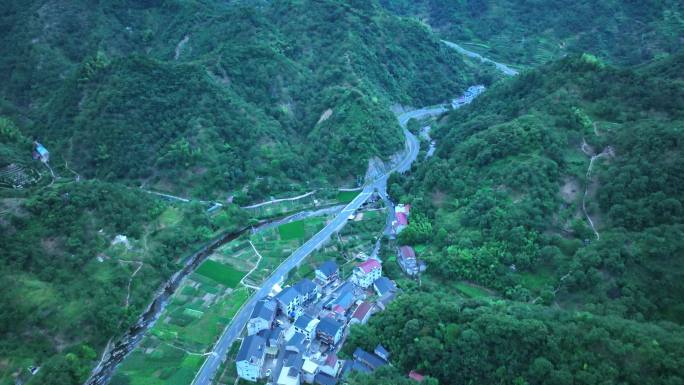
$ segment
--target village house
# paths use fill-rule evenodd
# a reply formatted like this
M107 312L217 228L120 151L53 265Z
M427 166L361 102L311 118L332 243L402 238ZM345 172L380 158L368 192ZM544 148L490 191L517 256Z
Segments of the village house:
M264 338L267 343L267 347L266 351L267 355L272 356L276 356L279 350L279 346L283 332L282 327L278 326L270 330L263 330L258 333L258 335Z
M249 381L255 382L260 378L266 352L266 340L262 337L258 335L251 335L244 338L241 345L236 358L236 364L238 376Z
M397 290L397 288L393 281L388 278L383 276L374 281L373 286L376 293L381 297L389 293L395 293Z
M301 379L300 375L303 363L303 358L301 353L296 353L290 352L285 355L283 366L278 377L277 384L280 385L301 385Z
M304 278L295 284L294 287L299 293L300 297L300 304L302 305L314 300L318 299L319 292L318 287L314 282L307 278Z
M397 261L401 268L407 275L412 276L417 276L419 273L419 266L414 249L410 246L400 246Z
M336 378L342 366L340 361L335 353L330 353L326 358L323 365L320 366L320 371L328 375Z
M36 141L34 144L33 159L38 160L39 160L44 163L50 162L49 161L49 153L47 149L40 143Z
M280 292L275 298L282 313L292 319L298 318L301 314L301 298L298 290L292 287L287 287Z
M356 309L352 315L350 320L350 324L365 324L370 317L373 306L371 303L366 302L362 302Z
M339 268L337 264L332 260L328 260L322 264L315 270L315 274L316 280L322 286L326 286L331 283L338 279L339 273Z
M344 324L338 321L328 317L326 317L319 322L316 333L318 338L323 342L329 345L335 346L341 339L344 327Z
M263 330L267 330L271 328L276 314L276 302L272 299L262 299L257 302L253 310L250 318L247 324L248 335L253 335L258 333Z
M305 341L306 337L301 333L295 332L287 342L285 349L286 351L298 353L304 353L306 349Z
M325 373L319 372L314 378L314 383L317 385L337 385L338 381L336 378Z
M378 368L387 364L385 360L373 353L370 353L360 348L358 348L354 351L353 356L354 360L366 366L372 371L376 370Z
M395 218L392 224L395 234L399 234L408 224L408 219L410 212L411 205L398 204L395 208Z
M303 314L295 321L294 326L296 332L303 334L306 338L310 340L314 338L316 332L316 328L320 320L312 317L307 314Z
M319 365L307 358L304 361L302 368L302 377L305 383L313 383L315 376L319 370Z
M368 259L368 260L360 264L354 269L351 281L360 287L367 288L376 280L382 275L382 269L381 265L379 261L375 259Z

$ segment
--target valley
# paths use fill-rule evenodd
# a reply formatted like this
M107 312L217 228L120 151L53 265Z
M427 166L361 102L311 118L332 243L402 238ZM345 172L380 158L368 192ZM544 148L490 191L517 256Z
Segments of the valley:
M2 4L0 27L15 39L0 49L0 241L3 253L0 263L0 385L120 385L347 384L351 385L470 384L679 384L684 378L684 263L684 191L683 168L684 77L684 23L675 1L628 4L613 1L535 4L488 0L449 4L431 0L220 2L103 2L34 0Z

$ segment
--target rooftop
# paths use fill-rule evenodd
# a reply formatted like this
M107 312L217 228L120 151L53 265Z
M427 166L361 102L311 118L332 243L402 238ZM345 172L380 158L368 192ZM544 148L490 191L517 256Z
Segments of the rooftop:
M322 264L316 269L325 275L325 276L329 277L335 273L338 269L338 265L332 260L328 260Z
M236 361L246 361L253 362L258 359L263 359L265 352L266 340L262 337L258 335L252 335L244 338L241 345L236 358Z
M424 380L424 376L421 374L413 370L409 372L409 378L419 382L421 382Z
M411 258L415 259L416 255L414 249L410 246L400 246L399 250L401 257L406 258Z
M316 284L309 279L308 278L304 278L298 282L294 285L294 288L301 294L308 294L316 291L318 289L317 288Z
M290 303L298 297L299 297L300 293L295 288L291 287L288 287L284 289L275 297L281 302L286 304Z
M307 314L303 314L295 321L294 326L297 328L302 329L306 329L311 322L314 321L314 318Z
M363 320L370 311L372 308L372 304L371 304L367 302L362 302L357 308L354 312L352 316L352 318L354 318L358 320Z
M397 213L396 214L397 223L400 225L406 225L408 224L408 220L406 214L401 212Z
M276 303L271 299L262 299L257 302L251 315L251 319L259 318L267 320L272 321L275 315L276 307Z
M381 366L387 365L385 361L379 357L360 348L357 348L353 354L354 359L361 362L366 365L372 370L374 370Z
M331 318L327 317L319 322L317 330L319 332L332 336L336 335L339 330L343 327L343 324Z
M336 385L338 381L337 379L324 373L318 373L314 378L314 383L318 385Z
M374 281L373 285L377 292L381 296L387 293L396 291L396 286L389 278L382 276Z
M377 269L381 269L381 266L379 262L375 259L368 259L367 261L363 262L357 266L363 273L367 274L371 272L372 270Z

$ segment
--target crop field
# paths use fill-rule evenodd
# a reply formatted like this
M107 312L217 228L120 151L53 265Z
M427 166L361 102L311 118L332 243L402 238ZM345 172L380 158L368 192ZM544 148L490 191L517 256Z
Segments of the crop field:
M196 271L196 273L202 275L226 286L232 288L237 286L244 275L244 272L238 271L234 267L209 259L202 263Z
M339 191L337 195L337 200L342 203L348 203L352 201L355 197L359 195L360 191Z
M240 280L255 263L253 251L235 241L226 245L201 265L196 272L186 278L148 334L137 348L124 360L110 384L148 385L167 384L189 384L204 360L204 354L210 350L221 332L252 293L249 288L238 286ZM239 260L246 262L240 271L231 263L225 262L232 259L237 266Z
M279 235L282 240L291 240L304 238L305 234L305 226L304 221L297 221L285 224L278 227Z

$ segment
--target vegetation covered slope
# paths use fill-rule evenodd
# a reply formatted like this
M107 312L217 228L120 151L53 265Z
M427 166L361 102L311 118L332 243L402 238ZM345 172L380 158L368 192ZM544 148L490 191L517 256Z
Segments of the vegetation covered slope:
M537 65L567 54L589 52L615 63L624 64L642 63L663 54L675 52L681 48L684 35L684 16L680 2L675 0L661 1L578 1L556 0L549 1L481 0L381 0L382 5L401 15L419 17L432 26L443 38L454 41L476 43L468 48L484 51L493 56L512 63Z
M684 96L681 79L658 75L660 67L684 68L684 56L680 55L638 70L610 68L588 55L568 58L493 88L470 107L450 113L435 131L439 145L435 158L419 167L403 186L394 182L389 189L397 197L408 195L433 230L431 234L410 229L402 235L404 242L431 244L433 252L429 258L438 267L433 274L478 282L517 300L555 302L592 308L596 312L639 318L684 321L680 300L683 293L681 261L684 187L681 152ZM582 207L586 188L586 209L601 238L592 231ZM594 160L591 174L587 177L590 156L605 153Z
M39 384L76 384L85 380L98 354L110 339L121 333L137 320L162 282L179 269L189 250L208 240L219 229L244 224L244 217L231 210L209 219L203 206L180 208L163 203L151 195L114 184L94 180L77 182L58 181L33 193L30 198L1 198L0 237L3 253L0 268L0 281L4 288L0 297L0 384L14 383L16 374L25 380L28 367L41 367L40 374L29 382Z
M684 294L683 236L684 210L683 151L684 89L681 76L684 60L682 54L636 69L616 69L587 54L572 56L493 87L470 106L448 113L433 129L438 146L435 156L416 167L408 177L391 177L390 193L399 201L412 203L412 223L399 235L399 242L416 246L429 265L421 287L406 282L407 288L422 293L404 297L365 327L354 330L349 350L356 344L367 347L380 341L397 355L398 373L386 372L373 379L358 377L355 383L391 383L393 378L414 368L447 384L680 383L684 377L684 363L679 361L683 316L681 299ZM462 302L454 298L460 282L483 287L500 300ZM597 229L592 231L582 203ZM595 156L592 170L588 173L590 158Z
M345 347L360 346L371 351L379 342L390 350L396 367L372 376L356 375L349 384L407 384L412 383L399 373L413 370L428 374L442 384L501 384L530 385L544 384L563 385L588 385L605 383L640 384L680 384L683 379L684 328L673 324L645 324L616 317L596 316L589 313L556 310L537 305L461 300L442 294L420 292L403 296L386 311L374 315L367 326L355 330Z
M398 126L386 108L391 102L420 105L439 101L464 89L470 79L459 56L446 48L419 23L394 17L372 2L347 3L330 1L288 1L249 5L209 1L203 2L73 2L67 5L52 1L4 4L3 29L14 35L16 43L3 48L4 112L15 117L28 134L39 137L83 174L111 180L143 181L152 187L201 195L246 194L245 201L288 188L287 179L296 183L315 178L338 182L363 174L370 156L386 157L401 149L403 141ZM255 184L258 176L274 182L243 190L244 185Z

